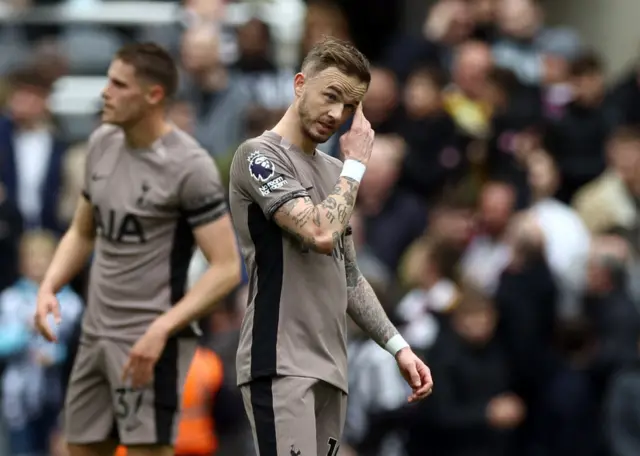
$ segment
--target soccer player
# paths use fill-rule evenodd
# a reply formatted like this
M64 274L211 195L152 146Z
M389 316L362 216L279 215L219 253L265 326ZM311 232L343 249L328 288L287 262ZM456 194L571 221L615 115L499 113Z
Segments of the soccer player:
M80 344L69 382L65 408L65 432L71 456L112 456L118 441L128 447L128 456L172 455L182 387L196 347L192 322L207 312L213 304L238 285L241 271L235 238L217 168L209 155L189 136L165 120L166 103L176 90L178 74L174 61L164 50L153 44L134 44L121 48L110 65L107 84L102 94L104 102L103 124L91 135L85 175L85 187L70 228L63 237L39 292L35 325L48 340L55 340L55 333L46 320L50 313L56 320L60 316L55 293L79 272L93 251L88 304L84 319ZM187 271L195 243L210 260L211 267L186 295Z
M348 223L355 204L358 188L371 153L374 134L362 112L361 103L370 82L369 64L364 56L349 44L328 37L315 46L306 57L293 85L296 99L274 129L243 143L236 152L231 166L230 203L232 215L250 277L249 305L243 322L237 358L238 383L241 387L256 446L261 456L333 456L337 454L345 418L347 393L347 315L395 357L401 372L413 390L408 401L421 400L431 392L432 382L429 369L412 351L389 320L371 288L358 269ZM352 115L354 125L340 140L344 163L316 150L316 145L326 141Z

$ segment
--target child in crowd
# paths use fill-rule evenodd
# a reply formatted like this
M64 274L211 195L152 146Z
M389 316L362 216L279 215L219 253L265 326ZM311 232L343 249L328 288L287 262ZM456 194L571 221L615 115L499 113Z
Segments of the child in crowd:
M48 343L34 330L33 323L38 289L55 251L56 239L52 234L40 231L27 232L20 241L20 268L21 278L0 295L0 361L4 366L2 377L2 413L8 428L10 452L11 456L43 456L49 454L48 438L54 431L63 396L62 373L61 369L67 353L67 342L83 310L81 298L69 288L64 288L58 295L61 312L61 322L56 326L58 343Z

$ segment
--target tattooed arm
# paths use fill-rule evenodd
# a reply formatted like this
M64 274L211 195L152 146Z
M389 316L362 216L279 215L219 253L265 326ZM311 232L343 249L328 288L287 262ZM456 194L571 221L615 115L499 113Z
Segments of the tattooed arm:
M359 184L356 180L342 176L338 181L333 191L319 205L314 205L309 197L301 197L290 200L277 209L273 216L274 221L285 231L298 240L305 247L322 253L329 254L348 225L355 203Z
M357 264L354 244L351 236L347 236L345 242L345 260L348 300L347 312L351 319L377 343L383 348L391 338L399 333L391 322L373 290L358 268Z

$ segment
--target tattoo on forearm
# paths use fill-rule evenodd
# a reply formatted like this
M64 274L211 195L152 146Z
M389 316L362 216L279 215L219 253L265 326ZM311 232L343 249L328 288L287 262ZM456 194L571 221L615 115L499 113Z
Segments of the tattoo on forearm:
M356 324L368 334L375 342L384 347L389 340L399 332L396 329L389 319L371 287L364 277L360 276L355 287L348 288L348 314Z
M375 342L384 347L391 337L399 333L389 319L385 311L370 285L362 275L357 266L355 255L355 250L351 240L345 246L345 264L347 287L348 305L347 312L354 322L372 338Z
M276 220L283 229L297 239L304 246L314 248L313 239L308 239L296 233L303 229L310 222L317 227L326 226L328 233L343 233L348 224L355 204L359 183L353 179L341 177L338 183L330 194L318 205L314 205L312 201L308 196L303 198L296 198L283 204L276 212Z

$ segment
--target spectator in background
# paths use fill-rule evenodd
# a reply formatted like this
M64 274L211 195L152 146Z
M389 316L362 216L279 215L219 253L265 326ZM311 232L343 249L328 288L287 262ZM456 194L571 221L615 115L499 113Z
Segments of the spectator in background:
M605 167L605 145L612 128L612 122L608 112L605 108L605 92L604 71L598 57L593 54L586 54L571 65L570 71L573 100L567 107L563 115L556 119L549 119L544 132L544 146L557 162L563 177L557 196L558 200L568 203L578 189L602 173Z
M22 234L23 229L22 218L17 208L13 202L8 200L4 188L0 183L0 292L16 281L19 275L18 265L19 261L19 240Z
M501 341L495 334L498 316L494 303L483 291L469 287L463 287L461 299L457 307L451 313L449 327L443 328L428 356L432 371L440 380L441 384L438 394L429 401L416 407L414 420L408 426L410 430L409 456L423 455L425 447L435 454L454 456L507 456L513 432L526 417L526 405L513 391L513 380L509 361Z
M493 67L493 60L490 47L481 41L468 41L457 47L454 55L452 67L452 84L445 89L444 96L444 103L445 109L454 120L459 128L468 136L472 138L487 138L489 131L489 123L491 115L491 107L483 97L485 93L488 75Z
M563 70L566 66L566 56L575 54L579 47L579 40L576 34L570 29L552 29L544 26L544 15L538 0L498 0L497 23L502 36L493 47L493 51L497 66L513 71L523 84L541 86L562 81Z
M276 67L274 48L275 44L268 24L260 20L254 18L242 25L238 31L238 45L239 57L233 66L234 70L242 75L243 82L251 94L253 107L270 110L285 111L293 99L293 91L290 84L295 73L288 69Z
M68 147L58 136L47 107L47 101L53 82L36 67L32 67L15 72L10 79L12 87L8 102L8 113L0 118L0 181L5 187L8 199L18 207L26 227L32 229L43 228L59 233L63 228L57 215L63 172L63 158Z
M183 66L186 73L182 96L193 105L196 113L195 137L209 153L217 157L224 156L232 153L245 137L245 120L250 101L250 95L246 88L224 65L220 59L218 35L208 27L201 26L188 29L183 36L181 52Z
M474 0L469 3L473 20L475 27L472 38L492 44L498 37L498 31L496 22L497 16L497 9L499 0Z
M33 324L38 287L54 254L56 243L54 235L44 232L29 232L24 235L20 244L21 279L3 292L0 296L0 356L7 366L2 375L2 408L3 416L9 426L9 440L12 456L44 456L48 454L49 439L55 429L63 395L62 374L61 369L67 355L67 343L82 312L83 306L80 297L68 288L63 289L58 296L61 312L61 323L56 326L58 343L48 343L34 331Z
M363 103L363 109L365 116L369 121L378 134L397 133L398 123L398 109L401 101L400 92L400 88L395 76L389 69L381 67L373 67L371 70L371 81Z
M459 261L473 238L476 227L474 218L475 202L467 201L460 196L454 195L442 200L429 211L429 224L426 232L409 247L404 254L398 273L398 278L404 289L410 289L423 286L427 263L425 259L434 245L438 245L438 251L447 252L439 259L443 261L440 272L445 277L451 280L457 280Z
M517 192L517 208L522 209L529 205L531 196L529 190L526 161L529 154L539 147L540 140L538 132L541 119L539 91L525 86L519 82L512 71L501 68L495 68L489 73L484 98L491 106L492 113L491 124L491 135L487 142L486 163L486 172L490 178L506 178L513 182Z
M446 83L443 73L434 68L421 68L412 72L405 87L403 96L404 118L398 129L407 144L407 151L398 185L416 194L428 202L433 202L456 183L466 169L466 159L455 124L450 115L445 111L442 93Z
M581 299L586 282L586 267L590 250L591 236L584 223L576 212L569 206L559 201L553 197L559 185L560 174L551 157L542 151L531 155L527 160L529 179L532 196L532 204L530 211L541 230L543 236L545 257L557 283L559 295L558 309L561 319L574 318L582 313Z
M505 245L510 252L510 256L500 276L495 295L495 301L501 317L498 330L506 348L515 376L519 393L530 403L535 395L543 389L548 376L554 367L551 351L555 327L556 303L557 290L555 281L544 257L544 242L543 235L534 218L525 213L512 218L504 234Z
M616 229L622 230L630 235L635 231L637 223L637 209L634 200L640 193L640 128L624 126L616 128L606 144L607 169L599 177L582 187L575 195L572 203L590 231L595 234L601 234Z
M615 114L617 122L622 125L633 125L640 124L640 59L636 59L631 70L627 72L613 88L611 96L611 104Z
M224 368L220 359L215 353L203 346L199 346L191 363L182 394L182 412L178 426L177 438L175 444L175 456L210 456L215 453L219 444L216 429L217 424L213 418L214 405L222 384Z
M423 231L426 225L427 210L419 197L395 187L400 171L405 152L405 145L401 138L394 136L381 136L376 137L370 159L358 193L358 210L353 212L363 219L364 234L373 253L377 257L391 270L395 270L404 251Z
M75 145L68 149L63 159L62 182L60 190L59 204L57 214L61 225L65 227L71 223L75 210L77 204L77 200L81 195L84 183L85 175L84 171L86 159L88 152L88 146L85 142Z
M605 426L608 454L619 456L635 456L640 453L640 339L638 345L638 352L635 361L618 373L613 380L607 394L605 405L606 409L605 416L606 422Z
M403 335L410 345L425 353L433 344L438 334L439 326L439 320L438 316L447 314L457 305L459 298L458 286L451 278L453 274L452 267L457 259L455 251L442 241L432 240L426 242L421 257L422 263L419 268L419 282L417 287L409 291L400 301L395 310L395 314L406 323Z
M350 41L350 28L344 13L338 2L331 0L308 0L306 12L302 29L303 33L300 42L299 56L303 57L306 56L313 46L324 36L331 36L346 41ZM299 61L298 70L302 62Z
M142 27L137 42L156 42L170 52L174 58L178 58L181 53L182 36L191 28L206 27L216 35L219 41L220 60L226 65L231 65L238 59L237 38L235 28L225 22L227 0L185 0L178 3L176 10L176 22L172 24L150 25Z
M478 212L478 227L477 232L467 249L461 261L461 275L463 279L484 290L487 294L492 295L498 286L500 275L511 260L511 250L506 241L507 228L515 208L516 195L514 187L508 182L495 181L486 183L481 191Z
M640 314L629 292L627 263L630 258L629 248L624 239L613 236L595 238L588 269L588 282L586 307L590 322L593 326L597 343L591 365L601 390L605 387L614 373L637 358L637 342L640 335Z
M383 59L384 64L395 72L400 82L404 83L412 70L419 66L434 66L440 68L448 74L450 73L453 60L453 49L468 39L474 31L473 18L468 3L462 0L438 0L429 11L425 19L421 35L417 37L402 35L392 42Z

